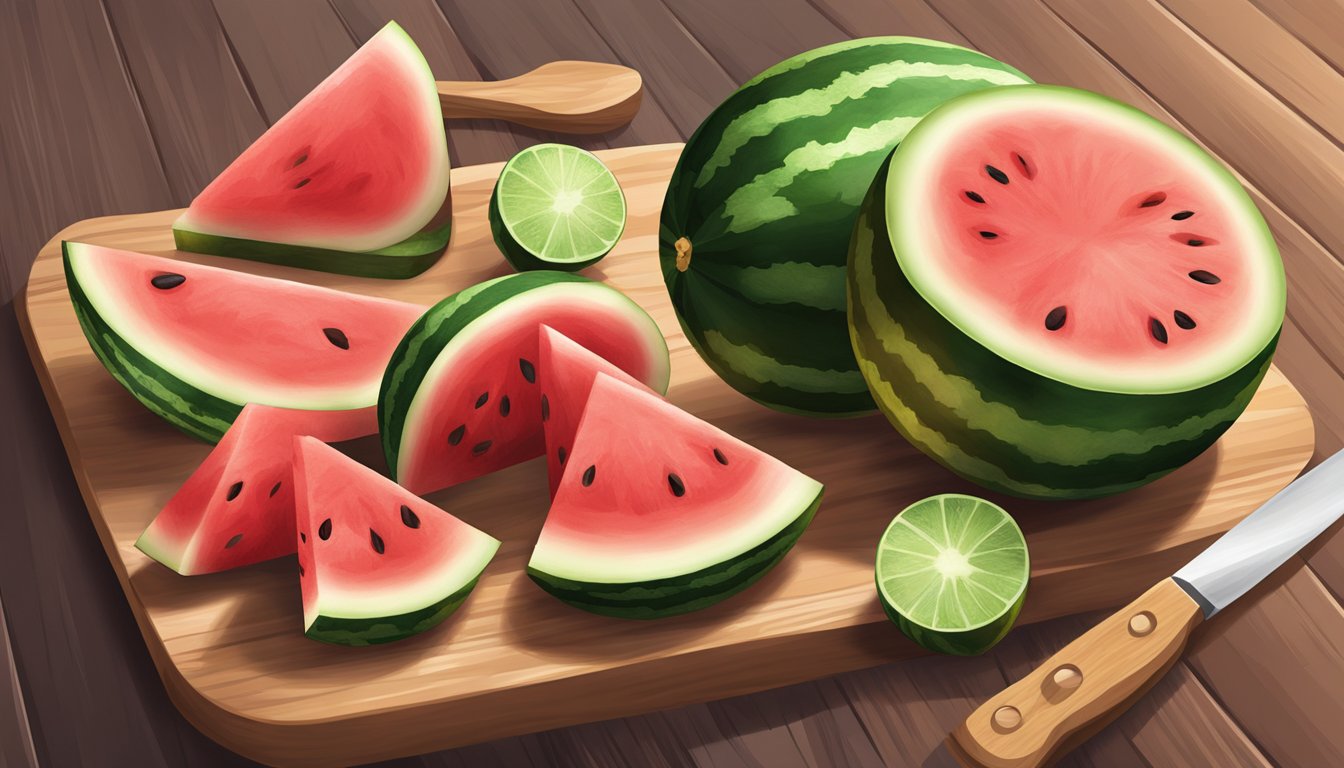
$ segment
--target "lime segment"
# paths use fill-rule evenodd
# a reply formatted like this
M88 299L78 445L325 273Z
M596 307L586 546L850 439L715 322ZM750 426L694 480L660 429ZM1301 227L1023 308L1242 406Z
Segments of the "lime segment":
M961 494L945 494L921 500L900 512L888 527L878 546L875 574L880 599L889 617L913 640L932 651L972 656L989 649L1007 633L1018 615L1025 596L1030 570L1029 558L1023 534L1012 518L1000 507L985 500Z
M500 249L517 269L559 269L573 271L594 263L608 253L619 239L624 229L626 214L625 200L617 180L595 155L577 147L558 144L541 144L523 150L506 163L495 186L489 213L493 234Z

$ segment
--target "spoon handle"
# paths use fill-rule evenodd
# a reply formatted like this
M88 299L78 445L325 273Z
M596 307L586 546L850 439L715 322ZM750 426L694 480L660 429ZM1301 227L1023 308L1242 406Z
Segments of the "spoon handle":
M579 61L558 61L549 63L516 77L490 82L439 81L437 85L443 116L448 119L471 118L498 119L545 130L581 134L607 132L628 123L639 109L642 92L642 79L635 70L620 65Z

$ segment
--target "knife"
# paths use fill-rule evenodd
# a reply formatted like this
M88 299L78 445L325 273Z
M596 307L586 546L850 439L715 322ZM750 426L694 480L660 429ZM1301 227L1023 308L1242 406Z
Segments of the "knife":
M1295 480L1170 577L1161 581L1120 611L1069 644L1028 675L980 706L947 739L949 749L964 765L988 768L1013 768L1046 765L1077 746L1121 714L1159 680L1179 658L1193 630L1251 589L1344 514L1344 454L1342 450Z

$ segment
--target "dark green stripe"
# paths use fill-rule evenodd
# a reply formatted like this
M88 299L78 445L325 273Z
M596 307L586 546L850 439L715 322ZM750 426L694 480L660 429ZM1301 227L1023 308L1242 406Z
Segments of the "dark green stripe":
M436 626L454 612L464 602L479 580L479 575L461 589L423 609L395 616L363 619L336 618L322 615L316 617L313 624L306 632L307 637L325 642L353 646L365 646L390 642L406 638Z

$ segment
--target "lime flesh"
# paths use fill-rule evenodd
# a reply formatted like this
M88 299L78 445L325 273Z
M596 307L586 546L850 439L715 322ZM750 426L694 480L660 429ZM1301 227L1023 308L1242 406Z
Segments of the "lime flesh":
M593 263L608 253L619 239L624 229L626 214L625 200L617 180L595 155L577 147L558 144L542 144L525 149L513 157L502 170L491 200L490 219L497 244L517 269L578 269Z
M887 528L878 547L875 575L880 599L889 617L912 639L930 650L967 656L981 653L996 644L1012 626L1024 600L1030 571L1029 558L1023 534L1010 516L1000 507L983 499L959 494L945 494L921 500L902 511Z

